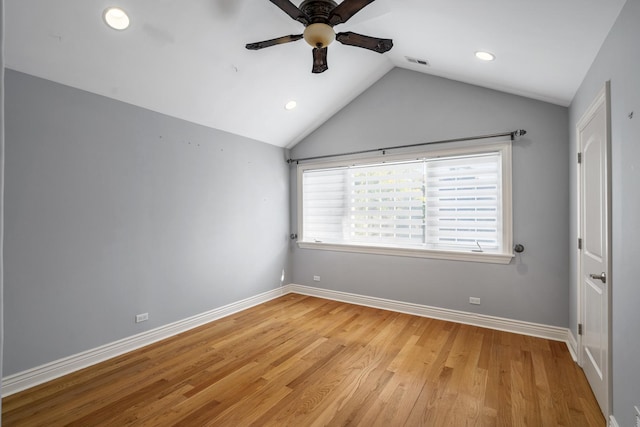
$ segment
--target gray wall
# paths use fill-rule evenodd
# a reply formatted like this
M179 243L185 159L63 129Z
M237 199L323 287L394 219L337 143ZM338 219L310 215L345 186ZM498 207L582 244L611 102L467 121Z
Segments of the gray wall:
M5 376L228 304L279 287L281 273L288 260L289 195L288 170L283 149L169 117L7 69L6 75L5 312ZM134 315L148 311L151 320L135 325Z
M568 141L568 112L566 108L445 79L396 68L324 125L292 149L292 157L319 155L524 129L529 133L513 147L514 243L521 243L527 248L508 265L500 265L297 249L292 253L293 279L295 283L353 293L564 327L568 325L569 264L567 219L569 214ZM296 229L295 218L295 165L291 168L292 198L292 229ZM481 297L482 306L468 304L470 296ZM321 283L311 281L314 274L321 276Z
M570 106L571 158L575 158L575 125L607 80L611 80L612 170L612 271L611 276L612 302L613 413L620 427L635 425L633 405L640 405L640 343L637 338L640 324L640 294L638 258L640 251L640 193L638 186L640 179L640 169L637 164L640 157L640 51L637 44L640 39L640 0L628 0ZM576 335L577 307L576 253L571 245L572 258L570 312L571 328ZM576 165L571 161L571 220L572 242L576 237L576 203L577 198ZM629 118L630 112L634 112L633 119Z

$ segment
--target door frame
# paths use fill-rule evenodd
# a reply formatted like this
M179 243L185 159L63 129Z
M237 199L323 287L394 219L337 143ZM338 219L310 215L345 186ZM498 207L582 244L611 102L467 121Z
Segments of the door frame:
M607 280L607 376L607 393L605 407L601 409L604 414L608 424L611 413L611 407L613 391L612 376L612 292L613 278L611 273L612 261L612 208L611 185L612 181L611 158L611 99L610 80L606 82L577 122L576 126L575 155L581 152L580 130L585 127L602 104L605 108L606 133L605 137L606 153L606 198L607 260L606 276ZM583 306L584 288L582 278L582 249L576 244L577 316L577 324L584 324L584 310ZM582 238L582 191L583 187L582 176L582 164L578 163L576 170L577 200L576 216L577 232L577 237ZM577 362L580 367L584 366L582 342L582 335L578 333L576 353Z

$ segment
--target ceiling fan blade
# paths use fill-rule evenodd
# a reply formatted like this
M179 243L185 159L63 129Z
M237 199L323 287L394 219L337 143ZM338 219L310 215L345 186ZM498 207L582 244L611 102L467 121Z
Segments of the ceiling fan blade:
M310 23L310 18L302 11L289 0L270 0L273 4L277 6L286 13L292 18L300 22L306 26Z
M371 50L379 53L383 53L389 51L393 47L393 43L392 39L385 39L367 36L351 32L344 32L336 34L336 40L343 44L359 47Z
M273 39L258 42L246 44L246 48L250 50L257 50L276 45L281 44L287 43L299 40L303 38L302 33L297 35L288 35Z
M349 19L363 8L375 0L345 0L334 8L329 14L328 18L329 22L332 26L347 22Z
M322 48L313 48L313 64L312 73L322 73L328 69L327 58L327 47Z

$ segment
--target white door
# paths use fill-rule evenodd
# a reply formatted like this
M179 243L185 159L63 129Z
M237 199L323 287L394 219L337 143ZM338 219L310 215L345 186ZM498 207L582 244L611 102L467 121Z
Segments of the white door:
M609 346L610 308L609 241L610 237L609 184L609 115L608 110L609 88L607 84L577 125L578 143L581 160L579 167L580 193L579 213L580 235L582 242L580 253L580 307L582 330L579 361L593 390L605 418L609 417L609 366L610 360Z

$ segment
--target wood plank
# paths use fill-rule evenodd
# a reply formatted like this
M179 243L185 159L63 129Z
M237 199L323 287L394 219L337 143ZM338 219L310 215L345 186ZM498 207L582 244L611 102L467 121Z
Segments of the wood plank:
M581 369L572 360L564 343L293 294L271 301L3 399L2 423L8 426L56 426L69 425L112 426L240 426L311 426L316 425L407 426L517 426L522 425L605 426L605 422Z

